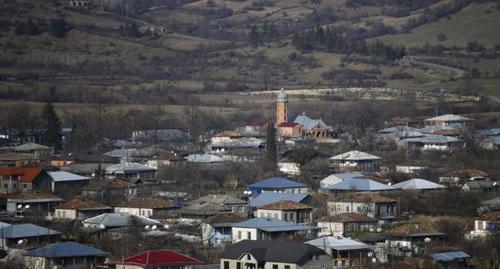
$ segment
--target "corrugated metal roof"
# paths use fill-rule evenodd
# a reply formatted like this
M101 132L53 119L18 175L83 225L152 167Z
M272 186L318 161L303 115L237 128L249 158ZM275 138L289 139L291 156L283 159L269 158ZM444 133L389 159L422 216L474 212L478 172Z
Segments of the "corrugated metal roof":
M469 257L471 256L462 251L452 251L448 252L445 252L435 253L431 255L432 258L437 261L451 261L457 259L471 258Z
M288 231L293 231L312 230L319 229L316 227L310 226L297 224L283 221L271 218L266 218L262 217L260 218L256 218L234 224L233 227L248 228L253 228L269 232Z
M247 187L253 188L257 188L276 189L297 188L308 187L305 184L290 180L286 178L278 177L270 177L272 178L265 179L252 184Z
M156 169L139 163L131 162L127 162L129 163L122 163L114 165L109 166L105 168L106 173L122 173L130 172L151 171L156 171Z
M64 171L58 171L54 172L48 172L49 176L53 179L54 182L59 182L74 181L78 181L89 180L89 178L75 174Z
M101 250L84 245L73 242L59 242L53 244L42 247L25 253L24 256L44 257L49 258L54 258L77 257L104 257L110 254Z
M353 250L367 249L371 249L372 247L368 245L358 241L348 238L342 237L329 236L325 237L318 238L307 242L306 243L320 248L325 247L340 251Z
M297 202L301 202L309 196L308 194L283 193L268 192L264 192L262 193L256 197L250 200L250 207L259 207L276 202L282 200L288 200Z
M328 189L333 190L342 190L363 191L374 191L393 190L394 188L388 185L383 184L372 180L366 179L351 179L329 186L325 187Z
M458 115L450 114L446 114L444 115L443 115L426 119L424 120L427 121L469 121L473 120L473 119L465 117Z
M222 158L216 155L210 154L191 154L187 156L186 159L188 162L203 163L218 163L226 161Z
M106 227L121 227L128 226L131 222L134 217L140 224L146 225L157 225L161 222L154 220L134 215L127 213L105 213L94 217L90 218L83 221L84 224L88 224L103 225Z
M413 178L393 185L391 186L396 189L415 190L434 189L445 188L445 186L440 184L435 183L424 179L417 178Z
M50 235L56 235L61 234L60 232L44 227L36 225L29 223L24 224L18 224L7 226L1 229L0 230L0 236L4 238L19 238L34 237Z
M360 151L355 150L337 155L334 156L329 159L333 160L377 160L381 159L380 157L367 153Z
M294 123L297 123L301 125L302 127L302 129L307 131L313 128L318 125L319 125L324 128L332 129L332 127L325 124L322 120L323 119L312 119L308 117L305 115L300 115L295 118Z

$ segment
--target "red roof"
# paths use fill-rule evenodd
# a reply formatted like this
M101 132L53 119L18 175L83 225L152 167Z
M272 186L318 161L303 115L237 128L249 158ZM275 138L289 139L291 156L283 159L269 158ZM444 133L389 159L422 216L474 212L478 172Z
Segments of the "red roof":
M299 124L295 123L292 123L284 122L282 123L281 123L277 126L280 127L294 127Z
M194 265L203 264L203 262L194 258L185 255L172 250L164 249L166 250L155 250L143 252L127 258L123 261L125 265L129 265L150 266L150 265L157 266L165 266L188 265ZM116 263L121 265L121 260Z
M3 176L20 176L20 182L26 183L30 183L34 181L34 180L43 170L43 168L41 167L28 168L22 167L0 167L0 175Z

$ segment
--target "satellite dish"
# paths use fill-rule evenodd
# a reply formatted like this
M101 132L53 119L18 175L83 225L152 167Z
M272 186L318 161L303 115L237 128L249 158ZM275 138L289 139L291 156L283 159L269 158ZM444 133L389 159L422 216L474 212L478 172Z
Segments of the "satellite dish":
M149 227L151 226L147 225L146 224L145 229L149 230L151 228Z
M432 241L431 238L427 237L424 239L425 244L426 243L430 243Z
M392 182L389 182L388 185L391 186L392 184Z
M105 225L101 223L99 226L100 228L104 229L107 227Z
M380 233L382 230L382 228L377 228L377 232Z
M156 230L157 228L156 224L155 226L154 224L151 228L152 230Z
M22 205L20 204L16 206L18 207L16 208L21 209L22 207Z
M367 256L370 257L374 256L373 255L373 252L368 252Z
M29 209L30 207L29 203L28 205L25 205L25 209Z
M376 258L372 258L372 263L376 263Z
M163 226L165 229L169 229L169 226L170 225L166 224Z
M22 239L18 240L17 243L18 245L22 245L25 241Z

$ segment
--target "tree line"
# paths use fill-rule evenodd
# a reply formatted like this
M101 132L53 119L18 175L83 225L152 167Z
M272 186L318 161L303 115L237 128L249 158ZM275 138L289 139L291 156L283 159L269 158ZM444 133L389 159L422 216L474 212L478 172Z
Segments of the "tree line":
M357 53L362 55L382 58L388 60L393 60L401 58L406 54L404 46L396 46L386 45L380 41L376 41L372 43L367 43L361 39L356 39L351 37L344 32L337 28L330 27L326 27L326 30L318 24L315 28L301 33L295 33L292 39L292 45L299 50L303 51L324 50L334 53L350 54Z

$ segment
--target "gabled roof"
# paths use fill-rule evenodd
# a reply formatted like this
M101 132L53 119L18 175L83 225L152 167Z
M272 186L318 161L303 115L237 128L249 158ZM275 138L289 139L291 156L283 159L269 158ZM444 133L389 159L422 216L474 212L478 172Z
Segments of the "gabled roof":
M413 190L417 190L434 189L447 188L443 185L439 184L423 179L418 178L414 178L395 184L391 186L396 189Z
M399 125L397 126L395 126L383 129L378 132L381 133L387 133L385 134L391 133L408 132L414 132L419 130L416 128L411 127L403 125L404 126Z
M301 128L307 131L310 130L318 125L323 128L331 129L331 126L326 125L322 120L323 119L312 119L308 117L305 115L300 115L295 118L294 123L300 124L303 127Z
M149 197L136 197L129 200L123 200L118 202L115 206L116 207L137 208L149 208L156 209L173 208L174 206L173 202L166 200L157 198Z
M332 174L326 177L320 181L320 187L325 188L346 180L364 178L364 175L359 172L353 172L351 173L344 173Z
M199 260L180 253L172 250L165 249L163 250L153 250L140 253L130 257L124 258L124 265L135 265L147 267L151 266L155 267L164 266L173 266L192 265L196 265L203 264L203 262ZM116 264L122 264L121 261Z
M486 213L480 216L478 219L482 220L491 221L500 221L500 210L496 210L498 211L494 211Z
M241 137L241 134L239 132L232 130L225 130L223 131L218 133L212 136L215 137Z
M84 187L83 190L90 191L102 191L106 189L106 188L115 189L125 189L136 188L136 185L132 183L119 179L114 179L110 180L94 180L90 181L90 184Z
M84 245L74 242L59 242L57 243L51 244L25 253L24 256L55 258L78 257L105 257L109 255L109 253L103 251L95 248Z
M127 163L122 163L109 166L105 168L106 173L115 173L119 174L124 173L131 172L152 171L156 171L156 169L139 163L129 162Z
M462 251L451 251L447 252L442 252L431 254L431 257L436 261L445 262L452 261L456 259L463 259L470 258L470 255Z
M261 207L258 209L271 210L295 210L308 209L312 209L312 207L298 202L287 200L281 200Z
M268 232L296 231L315 230L319 228L310 226L292 223L279 220L271 218L259 217L261 218L256 218L234 224L233 227L246 228L252 228L262 230Z
M344 195L337 197L336 197L331 201L340 202L352 202L371 203L392 203L397 201L393 199L385 196L374 193L364 193L360 192L362 193L348 193Z
M154 220L134 215L127 213L106 213L90 218L83 221L84 224L102 225L105 227L122 227L127 226L131 224L133 219L134 219L138 222L143 225L159 225L161 222Z
M324 251L314 246L307 244L290 241L245 240L243 240L228 247L220 254L221 258L234 259L238 259L245 254L250 254L260 262L277 262L297 264L306 257L324 254Z
M458 177L463 178L482 177L488 177L491 175L483 171L476 169L463 169L461 170L457 170L449 172L443 175L443 177Z
M334 156L329 159L333 160L377 160L381 159L380 157L367 153L355 150L337 155Z
M71 200L64 203L56 207L56 209L77 209L81 210L98 209L112 209L112 208L106 205L99 202L86 197L77 196Z
M247 202L229 195L216 194L214 195L207 195L197 199L188 202L187 205L179 210L179 213L183 214L200 215L206 216L209 215L215 215L223 212L230 211L230 205L236 204L239 205L246 205Z
M27 143L25 144L24 144L14 147L13 148L14 151L22 151L39 150L49 150L53 148L46 146L34 143Z
M386 233L392 236L414 236L437 235L445 235L437 230L434 224L429 221L410 221L412 222L397 224L389 229Z
M310 195L306 194L284 193L267 192L263 192L256 197L251 199L250 202L250 207L260 207L282 200L288 200L297 202L301 202L305 200Z
M39 159L33 156L25 154L17 153L3 153L1 154L0 155L0 160L5 161L11 161L28 160L39 160Z
M209 224L221 224L238 223L248 219L248 218L241 214L233 213L221 213L207 218L202 222Z
M0 229L0 237L11 239L20 238L35 237L51 235L60 235L61 233L57 231L44 227L36 225L29 223L24 224L16 224L4 227Z
M331 216L326 216L317 221L320 222L333 222L344 223L363 222L377 222L377 220L371 217L367 216L366 215L354 212L350 212L348 213L343 213Z
M358 191L378 191L393 190L394 188L388 185L383 184L372 180L366 179L348 179L333 185L328 186L324 187L325 189L334 190L344 190L349 191L347 190Z
M264 125L268 123L268 121L264 120L248 120L247 122L246 120L245 126L250 126L259 127Z
M308 187L305 184L290 180L286 178L278 177L270 177L272 178L265 179L252 184L247 187L251 188L255 188L274 189L280 189L295 188L299 188Z
M426 119L423 121L473 121L474 119L469 118L458 115L452 114L446 114L444 115L443 115Z
M427 136L411 138L403 139L403 141L408 142L431 143L452 143L463 142L463 140L458 138L454 137L439 135L427 135Z
M32 183L38 176L43 171L43 167L0 167L0 175L5 176L20 176L20 180L19 181L23 183Z
M287 122L283 122L279 124L278 123L278 127L287 127L291 128L296 126L299 124L297 123L291 123Z
M368 245L358 241L349 238L332 236L328 236L326 237L322 237L306 242L306 243L320 248L324 247L339 251L359 250L364 249L372 249L372 247Z
M48 172L48 174L52 179L55 182L60 182L79 181L88 181L89 179L90 178L68 172L62 171L57 171L53 172Z

